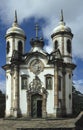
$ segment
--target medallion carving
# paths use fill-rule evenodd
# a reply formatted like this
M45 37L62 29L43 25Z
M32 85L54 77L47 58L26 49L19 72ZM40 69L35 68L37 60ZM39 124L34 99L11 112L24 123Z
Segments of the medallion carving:
M37 59L35 59L31 62L30 66L30 70L36 75L37 75L44 70L44 65L41 60Z

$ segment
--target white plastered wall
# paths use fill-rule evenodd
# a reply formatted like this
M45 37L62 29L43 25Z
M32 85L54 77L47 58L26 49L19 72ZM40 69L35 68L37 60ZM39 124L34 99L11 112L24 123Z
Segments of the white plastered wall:
M42 87L46 87L45 79L45 75L49 74L53 75L52 80L53 80L53 84L51 85L53 85L53 89L51 90L46 90L48 91L47 102L46 108L47 110L48 115L49 114L53 114L54 110L54 69L51 65L51 67L48 65L46 65L46 61L43 59L39 59L43 62L44 66L44 69L38 76L42 83ZM29 62L28 65L24 65L20 67L19 82L20 88L19 92L20 90L20 100L19 98L21 113L24 115L28 114L27 113L27 95L26 90L22 90L21 87L21 76L23 75L27 75L28 77L28 85L32 82L35 77L35 73L34 75L30 70L29 66ZM32 61L30 58L30 63Z

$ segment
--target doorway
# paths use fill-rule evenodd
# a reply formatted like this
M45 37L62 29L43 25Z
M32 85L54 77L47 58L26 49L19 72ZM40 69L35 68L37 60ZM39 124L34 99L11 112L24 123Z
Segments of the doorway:
M34 94L36 95L32 95L31 100L31 116L34 118L41 118L42 116L42 96L38 94Z
M42 100L38 100L37 103L37 117L40 118L42 117Z

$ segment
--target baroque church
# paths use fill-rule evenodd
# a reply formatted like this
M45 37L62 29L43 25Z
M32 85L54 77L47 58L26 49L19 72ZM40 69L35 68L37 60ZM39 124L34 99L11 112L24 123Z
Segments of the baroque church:
M72 63L72 41L73 35L71 29L65 24L63 16L63 12L61 10L61 14L60 21L57 27L54 27L54 28L51 35L52 40L53 48L52 52L50 54L43 49L45 44L43 38L38 37L38 25L36 25L36 37L32 39L31 38L30 45L31 43L31 48L29 52L25 53L25 48L26 36L24 30L19 27L17 19L17 14L15 11L15 17L14 21L12 25L6 32L5 38L6 40L6 65L3 66L3 68L6 72L6 104L5 117L14 117L19 118L17 117L38 118L56 118L61 117L68 116L72 114L72 80L73 70L75 69L76 65Z

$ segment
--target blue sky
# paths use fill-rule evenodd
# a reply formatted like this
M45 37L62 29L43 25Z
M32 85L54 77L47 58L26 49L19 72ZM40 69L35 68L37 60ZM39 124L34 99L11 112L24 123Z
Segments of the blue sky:
M34 28L36 22L37 23L38 22L40 27L39 36L44 38L45 40L45 49L50 53L51 48L52 50L52 41L50 35L52 34L52 30L58 25L60 18L60 13L61 9L63 9L64 15L64 20L67 26L69 26L72 30L73 35L74 33L74 37L72 42L73 50L73 61L77 66L77 67L74 72L73 79L73 81L77 89L83 93L83 12L83 1L75 0L70 1L68 0L20 0L22 1L18 0L0 0L0 54L0 89L4 91L5 93L5 74L4 70L2 70L1 66L3 66L6 62L5 54L6 56L5 36L6 30L11 26L14 20L14 14L15 10L17 10L18 18L18 22L21 28L24 30L27 37L26 44L26 52L29 51L30 47L31 47L29 42L32 37L35 37L35 32Z

